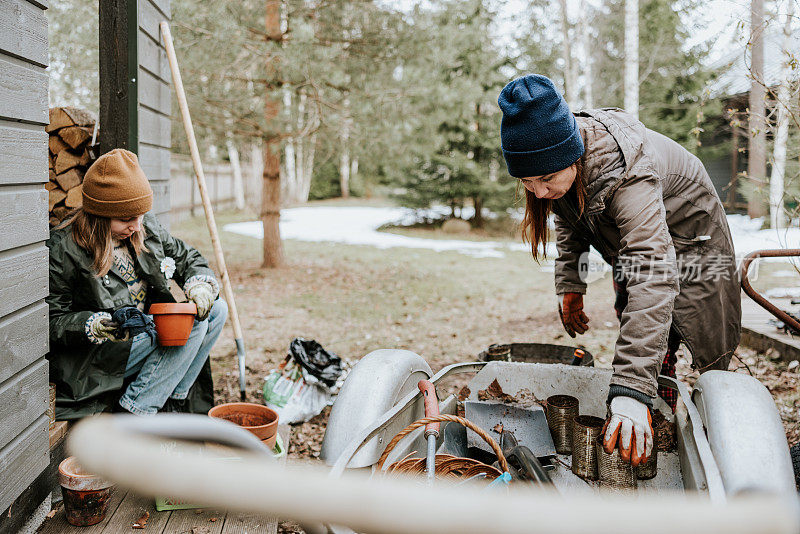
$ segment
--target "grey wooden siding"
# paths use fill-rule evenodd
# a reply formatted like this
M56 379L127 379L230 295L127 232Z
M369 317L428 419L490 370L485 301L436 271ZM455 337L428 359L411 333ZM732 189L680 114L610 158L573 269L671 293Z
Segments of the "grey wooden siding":
M138 113L139 160L153 187L155 198L153 210L165 226L169 227L170 194L169 185L169 169L171 138L171 77L166 54L160 36L159 25L161 21L170 19L170 9L169 0L140 0L138 6L138 98L139 102Z
M48 396L48 364L45 358L48 348L47 306L44 301L48 291L48 254L44 242L48 238L47 195L43 185L48 181L47 155L48 145L44 127L48 120L48 76L45 70L48 63L46 1L0 0L0 142L0 482L0 511L6 510L16 498L49 464L48 420L45 414Z

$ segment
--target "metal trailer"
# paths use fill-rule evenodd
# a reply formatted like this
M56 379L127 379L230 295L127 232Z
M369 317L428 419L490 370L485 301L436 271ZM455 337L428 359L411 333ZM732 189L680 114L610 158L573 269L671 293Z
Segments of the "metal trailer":
M691 394L682 382L660 375L659 384L678 390L679 400L674 417L664 402L657 399L656 408L676 424L677 446L675 452L659 453L657 477L639 483L639 491L663 494L698 493L704 495L710 504L724 504L734 496L753 492L792 497L796 491L787 441L774 401L765 387L753 377L733 372L711 371L699 377ZM605 418L607 394L612 370L592 367L544 363L521 363L497 361L453 364L434 374L426 361L417 354L403 350L378 350L367 355L354 367L344 384L332 409L320 456L332 468L331 475L335 477L352 470L377 472L376 463L392 436L424 415L423 401L415 385L424 377L436 384L457 374L476 373L469 383L469 400L476 400L478 391L485 389L496 379L504 392L514 398L520 394L542 399L554 394L567 394L579 398L581 413ZM600 492L598 484L584 481L559 462L555 462L551 477L561 495L596 494ZM422 457L426 448L423 427L401 441L385 462L385 467L415 451ZM440 412L455 414L458 400L452 395L440 401ZM353 532L341 527L328 526L315 532Z

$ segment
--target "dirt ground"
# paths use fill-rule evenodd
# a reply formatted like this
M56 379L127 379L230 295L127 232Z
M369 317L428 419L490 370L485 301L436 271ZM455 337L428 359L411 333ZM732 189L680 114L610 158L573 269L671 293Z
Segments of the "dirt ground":
M617 333L610 279L600 280L590 285L585 308L590 320L590 332L574 340L565 335L557 316L552 273L539 267L525 252L507 252L505 258L475 258L457 253L398 248L385 250L329 243L285 242L286 265L278 269L261 268L261 241L229 233L220 232L247 346L247 399L261 403L263 379L286 356L290 341L297 336L314 339L340 356L354 361L378 348L404 348L426 357L434 370L452 363L472 360L491 343L529 342L558 343L584 347L594 354L600 365L609 366ZM776 400L791 444L800 440L798 366L791 370L771 355L758 354L742 346L732 364L740 372L750 372L765 384ZM212 353L218 402L238 400L238 375L232 331L227 327ZM319 416L293 428L290 458L314 461L318 457L329 409ZM173 225L173 233L199 248L207 258L213 258L204 219L194 218ZM686 358L680 357L678 373L691 385L696 378ZM217 215L220 226L230 222L255 219L254 215L221 214ZM284 523L281 532L299 532L298 526ZM431 237L441 237L437 230Z

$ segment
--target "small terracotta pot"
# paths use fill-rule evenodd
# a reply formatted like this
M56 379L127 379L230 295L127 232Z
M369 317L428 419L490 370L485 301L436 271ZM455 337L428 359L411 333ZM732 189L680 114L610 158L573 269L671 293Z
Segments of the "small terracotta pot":
M192 302L186 303L158 303L152 304L149 310L149 314L153 315L159 344L162 346L182 346L186 344L192 329L197 312L197 306Z
M67 521L74 526L87 526L97 524L104 519L108 509L113 487L111 483L102 479L96 475L88 473L80 467L75 457L68 457L59 464L59 484L61 485Z
M279 420L278 414L270 408L259 404L239 402L217 405L208 412L208 416L229 421L251 432L272 449L277 438L277 428Z

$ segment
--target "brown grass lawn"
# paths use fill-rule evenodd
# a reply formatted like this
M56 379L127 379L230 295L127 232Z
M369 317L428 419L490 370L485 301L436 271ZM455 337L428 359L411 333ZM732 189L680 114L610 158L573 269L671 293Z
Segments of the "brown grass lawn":
M263 377L285 357L290 341L296 337L312 338L344 358L355 360L379 348L405 348L424 356L435 370L452 363L471 360L491 343L524 342L562 343L585 347L603 364L609 366L617 333L610 278L590 284L585 310L590 319L590 331L574 341L564 333L557 316L552 273L542 271L526 252L507 252L504 259L475 258L457 253L400 248L380 250L371 247L291 241L284 242L287 265L278 269L261 268L261 241L221 231L222 240L244 332L248 359L247 391L249 399L260 403ZM798 369L790 373L785 365L743 348L734 363L747 373L741 360L771 389L781 410L788 433L795 442L800 436L798 421ZM238 375L232 331L227 327L212 353L219 401L238 399ZM201 250L207 258L213 259L204 218L193 218L174 225L173 232ZM294 431L317 444L324 426L324 416ZM766 272L788 268L784 266L771 266L760 274L759 287L796 285L792 279L770 279ZM222 213L217 216L220 227L227 223L255 219L255 215ZM693 382L687 362L682 358L679 373ZM314 456L317 446L292 450ZM441 237L441 231L427 231L431 238ZM427 232L415 229L412 234L418 237Z

